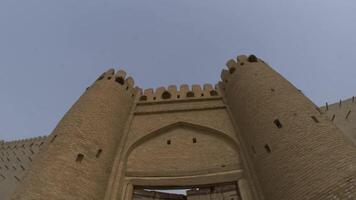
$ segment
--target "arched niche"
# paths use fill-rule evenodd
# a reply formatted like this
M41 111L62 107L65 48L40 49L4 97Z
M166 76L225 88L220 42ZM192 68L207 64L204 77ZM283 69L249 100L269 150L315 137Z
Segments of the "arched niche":
M219 131L209 128L184 122L180 122L162 128L147 135L136 142L130 149L126 158L126 176L145 177L169 177L190 176L204 174L210 174L235 170L240 169L240 161L238 149L236 142L227 135Z

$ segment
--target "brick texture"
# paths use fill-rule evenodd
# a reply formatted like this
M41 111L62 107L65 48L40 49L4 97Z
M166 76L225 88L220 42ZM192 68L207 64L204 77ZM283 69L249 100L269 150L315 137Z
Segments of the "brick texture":
M321 114L316 106L295 87L261 60L253 56L239 56L236 62L232 60L227 63L231 70L222 72L223 84L227 100L235 121L241 131L243 138L243 142L248 148L248 154L253 162L253 167L266 200L275 200L326 199L335 195L342 199L356 199L356 189L353 181L356 176L356 148L349 143L338 128L325 116Z
M134 99L132 86L125 83L118 83L115 78L113 69L103 75L84 93L63 118L53 132L47 139L47 144L35 159L33 164L24 177L22 182L14 194L11 199L32 200L48 199L55 200L74 200L81 199L100 200L104 198L105 190L111 170L115 151L130 112Z

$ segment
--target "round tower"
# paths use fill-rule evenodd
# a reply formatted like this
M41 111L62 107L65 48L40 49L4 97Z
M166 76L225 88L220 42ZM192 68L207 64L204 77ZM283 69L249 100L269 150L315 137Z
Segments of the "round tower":
M303 200L356 199L356 149L347 142L339 129L334 126L302 92L295 87L261 60L253 56L240 56L235 60L227 61L228 70L223 70L221 87L223 91L234 122L241 131L241 137L248 155L251 167L255 175L255 180L261 189L265 200Z
M22 182L10 199L17 200L31 200L35 199L40 200L44 199L59 200L73 200L82 199L99 200L104 199L104 195L114 158L125 127L128 121L137 91L131 77L125 79L126 73L123 71L119 71L115 74L114 70L109 70L98 78L96 82L85 91L85 92L66 114L48 138L46 144L41 151L35 158L31 167L25 176Z

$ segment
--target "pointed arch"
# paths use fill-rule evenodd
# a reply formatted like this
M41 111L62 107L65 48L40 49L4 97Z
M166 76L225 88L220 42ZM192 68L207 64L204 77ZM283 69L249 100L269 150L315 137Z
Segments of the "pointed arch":
M204 131L204 133L209 134L214 136L218 136L221 138L230 145L238 152L240 152L239 146L237 142L232 137L225 133L219 130L205 126L200 125L183 121L179 121L168 125L163 126L153 131L152 131L139 139L130 146L126 152L125 157L125 161L126 163L127 159L133 150L142 144L151 139L159 136L165 133L170 130L174 129L178 127L186 127L197 130Z

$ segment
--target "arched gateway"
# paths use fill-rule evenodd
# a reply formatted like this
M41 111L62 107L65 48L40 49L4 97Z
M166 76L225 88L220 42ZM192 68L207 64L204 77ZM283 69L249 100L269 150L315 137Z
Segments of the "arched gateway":
M146 135L139 139L128 149L125 168L125 183L138 190L145 188L151 189L184 188L190 189L188 195L194 197L192 189L202 187L211 189L213 187L228 183L234 187L224 192L218 192L214 187L214 191L204 192L204 195L224 195L230 199L241 199L237 185L237 181L242 177L242 168L236 139L230 137L226 134L210 128L187 123L178 122L159 129ZM130 189L128 192L133 193Z
M190 199L199 197L218 196L235 200L240 200L244 194L246 200L250 192L244 178L247 174L244 170L240 153L239 141L226 107L221 96L209 96L212 86L206 85L205 90L201 90L197 98L184 97L184 87L174 95L181 97L168 100L141 101L137 104L132 116L126 137L124 147L117 152L113 168L113 172L108 189L109 199L163 199L168 195L170 199L181 199L181 195L172 196L161 192L153 193L143 189L175 189L180 188L189 189L186 198ZM146 90L147 97L153 99L151 95L160 96L156 92L148 95ZM201 93L207 95L202 97Z

